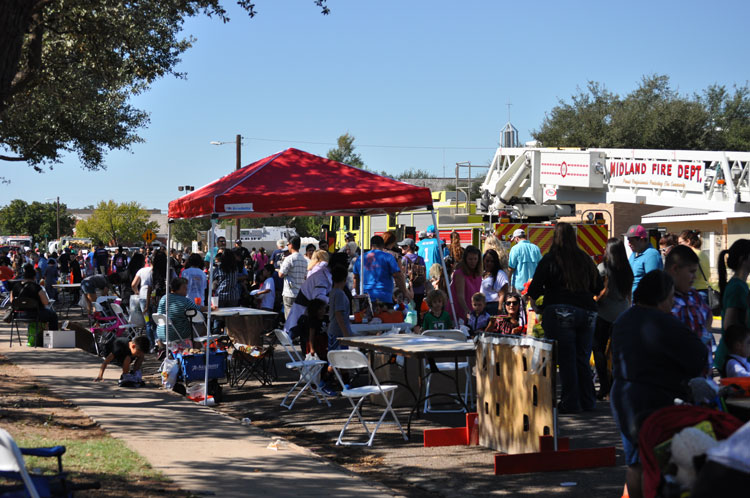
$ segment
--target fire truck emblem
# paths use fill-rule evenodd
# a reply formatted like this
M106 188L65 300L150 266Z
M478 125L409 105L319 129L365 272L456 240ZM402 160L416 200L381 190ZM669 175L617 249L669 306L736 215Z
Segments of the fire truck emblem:
M562 162L560 166L560 173L563 178L565 178L567 174L567 166L566 162Z

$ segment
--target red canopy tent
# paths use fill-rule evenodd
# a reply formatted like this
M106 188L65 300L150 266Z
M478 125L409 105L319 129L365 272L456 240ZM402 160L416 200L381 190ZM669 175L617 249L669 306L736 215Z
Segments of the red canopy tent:
M212 217L212 224L209 251L213 251L213 236L216 220L220 218L263 217L278 215L363 215L400 212L405 209L423 207L432 210L432 197L429 188L415 186L292 148L290 148L248 165L168 204L168 219ZM209 306L206 343L209 339L211 323L211 312ZM213 258L210 258L209 286L213 279ZM206 354L206 387L208 383L208 354ZM433 222L437 228L437 223L433 210ZM449 301L453 304L449 289Z
M429 188L415 186L308 153L294 148L290 148L250 164L170 203L168 213L169 218L191 218L216 215L220 218L253 217L263 217L273 215L295 215L348 214L357 215L398 212L407 208L421 207L432 208L432 198Z

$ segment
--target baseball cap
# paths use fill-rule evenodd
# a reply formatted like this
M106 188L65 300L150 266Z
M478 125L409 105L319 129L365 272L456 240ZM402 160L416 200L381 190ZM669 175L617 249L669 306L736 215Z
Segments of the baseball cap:
M645 228L640 225L631 225L625 234L625 237L632 238L648 238L648 234Z
M519 228L514 231L512 235L513 238L518 237L525 237L525 232L524 230Z
M399 246L408 246L410 247L414 245L414 240L411 238L406 238L397 244Z
M238 239L234 242L237 244L241 244L243 242L239 239Z
M426 233L429 234L434 234L436 233L436 229L435 225L429 225L426 230Z

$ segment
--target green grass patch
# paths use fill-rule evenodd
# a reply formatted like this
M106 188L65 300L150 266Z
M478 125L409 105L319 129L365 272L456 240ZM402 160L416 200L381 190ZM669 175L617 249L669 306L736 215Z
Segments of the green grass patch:
M131 450L120 440L108 437L85 440L66 439L53 441L42 437L21 438L16 442L22 447L40 447L62 445L66 447L66 452L63 456L63 470L73 473L82 472L130 479L139 478L168 481L163 475L152 468L144 458ZM33 469L38 468L44 471L57 471L57 458L24 457L28 468Z

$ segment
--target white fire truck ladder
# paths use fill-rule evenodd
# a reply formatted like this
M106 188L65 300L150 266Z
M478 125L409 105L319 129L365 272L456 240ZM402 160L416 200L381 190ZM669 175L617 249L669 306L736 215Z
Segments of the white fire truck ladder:
M539 216L543 212L564 214L564 207L577 203L602 203L619 202L705 209L715 211L750 212L750 152L631 149L562 149L540 148L498 148L481 188L495 198L490 210L514 209L523 215L525 210Z

